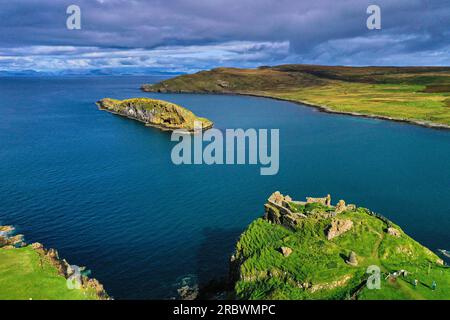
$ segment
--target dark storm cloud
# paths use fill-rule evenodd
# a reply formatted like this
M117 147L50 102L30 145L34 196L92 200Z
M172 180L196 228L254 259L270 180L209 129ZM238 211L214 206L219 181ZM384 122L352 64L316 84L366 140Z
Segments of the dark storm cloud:
M150 66L189 70L210 67L223 64L241 66L294 62L303 63L347 64L449 64L449 52L450 0L388 0L378 1L356 0L316 0L312 1L290 0L129 0L73 0L67 1L37 0L2 1L0 8L0 69L12 69L29 68L35 69L108 67L121 66ZM369 4L378 4L382 11L382 30L367 30L366 25L366 9ZM66 9L71 3L80 6L82 13L82 30L66 30Z

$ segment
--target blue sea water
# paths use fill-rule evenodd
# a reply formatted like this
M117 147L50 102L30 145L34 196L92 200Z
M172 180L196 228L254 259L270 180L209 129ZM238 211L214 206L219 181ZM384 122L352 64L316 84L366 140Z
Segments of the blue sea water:
M278 190L295 198L331 194L334 200L342 199L381 213L402 226L404 230L420 242L434 250L438 248L450 249L450 132L379 120L321 113L311 108L286 102L254 97L143 93L139 89L140 84L159 81L161 77L123 77L106 77L0 78L0 224L14 224L29 242L38 241L58 249L61 255L73 264L86 265L112 296L119 299L135 299L169 298L175 296L179 279L190 274L202 282L227 274L228 260L238 236L252 220L262 215L264 202L273 191ZM170 134L99 110L94 103L103 97L124 98L141 96L160 98L186 106L199 115L213 119L217 128L280 128L280 172L274 176L260 176L258 166L217 166L195 165L175 166L170 159L171 147Z

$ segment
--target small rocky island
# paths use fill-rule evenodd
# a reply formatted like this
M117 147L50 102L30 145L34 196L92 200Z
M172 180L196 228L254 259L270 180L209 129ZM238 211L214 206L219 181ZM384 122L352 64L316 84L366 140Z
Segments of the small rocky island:
M265 214L250 225L237 242L235 254L231 257L230 278L234 291L234 296L239 299L450 299L450 268L434 253L405 234L401 228L386 218L369 210L340 200L336 205L332 205L331 195L321 198L306 198L306 201L295 201L290 197L275 191L270 197L265 205ZM371 289L366 285L370 280L368 270L373 266L379 267L380 289Z
M27 244L24 240L24 236L20 234L15 234L15 228L12 226L0 226L0 287L8 290L0 290L0 300L105 300L110 299L103 287L96 279L88 277L87 273L84 267L79 267L75 265L71 265L64 259L60 258L58 252L54 249L47 249L40 243Z
M147 98L135 98L123 100L105 98L97 102L99 109L130 118L144 123L148 126L156 127L162 130L166 130L170 131L178 129L183 129L189 132L194 132L194 122L198 121L202 123L202 129L206 130L213 126L213 122L205 118L198 117L188 109L166 101Z

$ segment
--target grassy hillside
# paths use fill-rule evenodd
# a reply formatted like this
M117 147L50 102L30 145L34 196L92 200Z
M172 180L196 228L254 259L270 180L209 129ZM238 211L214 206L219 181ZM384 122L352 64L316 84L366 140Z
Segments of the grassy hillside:
M31 299L36 300L93 300L98 298L94 289L75 289L71 290L67 288L66 280L49 261L30 246L19 248L12 248L8 249L0 248L0 300L27 300Z
M101 110L105 110L140 121L150 126L154 126L166 130L185 129L189 131L193 130L195 121L201 122L203 128L209 128L213 126L213 122L205 118L198 117L188 109L169 102L155 99L143 98L136 98L121 100L106 98L97 102L97 104Z
M304 65L284 65L272 67L262 67L255 69L220 68L189 75L184 75L163 81L157 84L141 86L144 91L159 92L185 92L249 94L283 99L315 105L327 111L379 117L403 121L409 121L425 125L450 127L450 67L339 67Z
M270 203L266 204L266 217L255 220L241 236L236 246L236 252L232 259L232 268L235 278L235 295L241 299L424 299L450 299L450 268L444 266L442 260L432 252L415 241L403 232L400 227L366 209L348 206L336 214L337 207L314 203L303 203L293 202L289 199L282 204L290 209L289 219L284 218L279 208ZM381 289L369 290L365 284L367 277L366 270L369 265L377 265L381 270ZM331 239L327 236L333 221L345 221L353 226L349 230ZM352 251L355 255L358 264L354 265L347 263ZM393 276L400 270L407 270L407 275ZM431 287L434 280L437 286L434 291ZM285 255L281 248L291 251ZM418 286L414 286L414 279L418 279Z

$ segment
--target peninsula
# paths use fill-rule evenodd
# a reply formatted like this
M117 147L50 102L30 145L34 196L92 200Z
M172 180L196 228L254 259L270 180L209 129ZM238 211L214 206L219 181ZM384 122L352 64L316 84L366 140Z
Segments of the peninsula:
M84 273L84 268L69 264L65 259L60 259L58 252L54 249L46 249L42 244L38 243L29 244L25 243L23 235L18 234L14 234L15 228L11 226L0 226L0 289L0 300L103 300L110 299L103 287L96 279L90 278Z
M170 131L180 129L190 132L194 132L194 122L201 122L204 130L208 129L213 126L213 122L205 118L198 117L188 109L169 102L155 99L143 98L135 98L123 100L105 98L97 102L99 109L130 118L144 123L148 126L156 127L162 130Z
M253 95L291 101L315 107L322 111L408 122L424 126L450 129L450 67L353 67L306 65L293 64L268 67L260 67L256 69L218 68L187 75L183 75L154 84L143 84L141 90L148 92L211 93Z
M419 299L450 299L450 268L434 253L411 238L397 225L386 218L367 209L348 204L341 200L336 204L332 205L330 196L322 198L308 198L304 201L296 201L275 191L266 202L264 216L254 221L242 235L237 243L235 252L231 259L230 276L236 298L241 299Z

